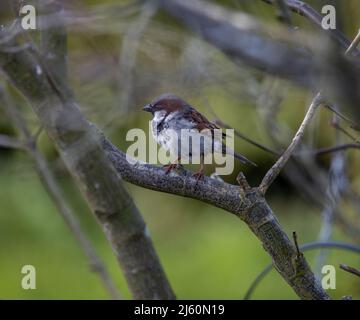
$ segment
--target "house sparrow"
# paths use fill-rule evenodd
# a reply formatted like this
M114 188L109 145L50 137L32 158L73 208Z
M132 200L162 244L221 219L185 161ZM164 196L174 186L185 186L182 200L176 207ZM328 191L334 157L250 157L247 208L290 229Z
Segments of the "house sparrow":
M220 128L209 121L191 105L179 97L170 93L166 93L153 100L153 102L144 106L143 110L152 113L151 130L154 138L164 149L169 151L173 156L177 156L177 160L167 166L167 174L184 159L191 159L200 158L200 170L193 175L199 180L204 174L204 157L217 153L226 154L231 154L245 164L256 166L253 162L241 155L234 153L234 151L227 147L222 140L227 136L223 133L219 135L214 135L214 130ZM192 145L188 138L185 145L183 141L186 134L190 131L200 139L196 140L202 142L197 145Z

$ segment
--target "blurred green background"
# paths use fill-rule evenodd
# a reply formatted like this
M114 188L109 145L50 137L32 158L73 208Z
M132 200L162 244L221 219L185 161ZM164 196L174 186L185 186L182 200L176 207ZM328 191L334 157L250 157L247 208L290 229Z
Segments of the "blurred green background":
M272 144L256 108L256 98L264 82L275 82L274 78L265 76L246 67L235 66L222 54L197 38L163 13L156 14L137 40L127 34L139 23L137 10L116 19L116 11L107 19L101 19L92 25L69 27L69 79L81 107L91 121L97 124L113 142L124 151L130 143L125 141L126 131L137 126L147 131L149 115L140 111L143 105L162 92L173 92L185 98L211 119L209 105L223 121L267 145ZM0 148L0 299L109 299L96 274L90 270L86 259L41 184L35 172L30 158L24 153ZM253 280L270 261L258 240L239 219L222 210L194 200L155 192L126 184L146 221L159 256L175 292L179 299L241 299ZM39 140L39 146L46 156L66 197L125 298L131 298L114 255L100 228L68 174L46 134L42 133ZM289 236L296 229L300 244L316 241L321 223L321 210L305 198L299 196L286 179L280 177L269 192L268 201ZM283 80L276 80L283 92L278 119L290 132L281 139L288 142L301 120L311 95ZM333 249L328 251L326 263L336 266L336 290L328 290L331 296L338 299L345 295L352 295L354 299L360 299L360 279L337 268L342 263L359 268L360 256L353 253ZM237 139L235 149L260 165L258 170L250 169L237 164L234 174L224 179L234 184L237 171L243 170L252 185L256 185L275 159L257 148ZM274 269L258 286L252 299L297 299L296 295ZM335 3L339 9L339 22L350 39L359 27L360 7L356 0L337 1L307 1L319 9L322 3ZM259 1L216 1L221 5L253 14L267 23L276 23L274 8ZM316 126L308 140L312 139L316 147L334 145L334 130L329 124L330 114L325 109L317 117ZM354 190L360 191L359 152L349 150L347 168ZM112 5L122 1L67 1L68 9L85 10L101 6L109 14ZM36 267L37 290L22 290L21 285L21 267L28 264ZM130 53L123 50L123 44L136 44L137 57L131 72L120 61ZM17 96L17 100L32 129L37 130L37 121L24 100ZM342 230L335 226L332 240L354 243ZM0 132L17 135L2 113L0 123ZM123 75L131 76L131 94L124 96ZM296 23L307 31L312 28L303 18L294 16ZM329 156L318 159L323 169L329 166ZM317 250L305 254L312 264Z

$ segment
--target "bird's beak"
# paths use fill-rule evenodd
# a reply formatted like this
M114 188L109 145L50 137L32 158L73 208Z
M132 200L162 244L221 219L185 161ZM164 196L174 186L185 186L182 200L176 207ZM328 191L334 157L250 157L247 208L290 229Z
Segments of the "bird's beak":
M148 112L152 112L152 106L149 104L145 105L145 107L144 105L143 110Z

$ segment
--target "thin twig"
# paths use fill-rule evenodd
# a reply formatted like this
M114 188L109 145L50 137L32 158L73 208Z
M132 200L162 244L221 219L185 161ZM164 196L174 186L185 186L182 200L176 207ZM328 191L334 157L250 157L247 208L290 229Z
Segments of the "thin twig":
M285 3L290 10L300 15L306 17L310 21L317 26L323 31L325 30L322 27L322 22L323 16L308 4L306 2L298 0L284 0ZM335 40L344 47L347 48L350 46L350 42L342 32L338 29L330 29L326 30L334 40ZM274 4L275 0L261 0L268 4ZM359 51L355 50L351 51L359 55Z
M313 153L316 155L322 155L326 154L340 151L353 148L356 149L360 149L360 143L347 143L349 144L344 144L336 146L330 147L328 147L317 149L310 152Z
M340 264L340 269L341 269L348 272L353 274L359 277L360 277L360 270L357 269L353 267L348 266L344 264Z
M336 129L341 132L353 141L353 142L357 143L360 141L356 138L351 134L344 128L340 125L339 121L331 121L331 125Z
M248 137L236 129L234 129L232 128L221 120L217 118L213 122L218 125L224 128L229 129L233 129L236 136L249 143L261 149L262 150L272 154L275 155L279 156L281 154L271 149L264 145L259 143Z
M283 154L273 166L266 174L261 183L258 190L264 195L271 184L276 178L284 167L296 148L300 143L304 133L306 127L313 117L318 106L322 103L323 99L319 92L312 101L305 117L296 134L291 143ZM351 54L356 48L360 40L360 30L358 34L355 38L351 43L346 51L346 54Z
M241 172L240 172L237 177L237 181L239 185L244 191L244 192L248 192L251 188L251 187L245 177L243 173Z
M262 150L272 154L275 155L279 156L280 155L278 152L271 149L266 146L259 143L248 137L236 129L233 128L221 120L217 115L213 109L210 104L207 104L207 108L214 118L213 123L217 125L226 129L230 129L234 130L234 134L241 139L257 147Z
M349 118L343 114L338 110L329 104L327 103L323 105L330 110L335 114L341 118L341 119L346 121L346 122L350 123L350 127L354 129L355 130L360 131L360 129L359 125Z
M296 231L292 231L294 232L292 233L294 242L296 249L297 255L300 256L301 254L298 244Z
M345 52L346 55L351 54L355 49L356 51L356 49L360 42L360 29L359 29L357 34L346 51Z
M261 183L259 187L259 191L263 194L265 194L267 190L272 183L276 178L284 167L295 150L300 143L305 132L305 129L312 119L318 107L322 101L322 98L319 92L313 99L305 116L299 128L292 141L288 147L282 155L266 174Z

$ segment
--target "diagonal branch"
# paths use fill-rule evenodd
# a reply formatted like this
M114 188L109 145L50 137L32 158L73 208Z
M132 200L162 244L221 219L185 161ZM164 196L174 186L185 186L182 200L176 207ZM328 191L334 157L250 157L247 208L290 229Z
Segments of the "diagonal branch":
M340 264L340 268L343 270L353 274L359 277L360 277L360 270L357 269L353 267L348 266L344 264Z
M307 18L311 22L315 25L318 26L321 31L326 31L322 27L322 22L323 16L308 4L306 2L298 0L283 0L282 2L292 11L298 14ZM349 47L350 41L346 37L340 30L336 29L330 29L326 30L334 40L341 45L344 49ZM261 0L268 4L274 4L279 0ZM358 56L360 53L357 49L353 53Z
M322 148L312 151L315 155L321 155L330 153L354 148L355 149L360 149L360 143L347 143L349 144L344 144L336 146Z
M321 95L317 94L313 99L305 116L301 124L292 141L288 147L282 155L276 162L269 170L264 177L259 187L260 193L265 194L269 187L280 173L300 143L302 139L305 132L305 129L308 125L314 116L317 109L322 101Z
M238 130L237 129L233 129L236 136L249 143L255 146L264 151L276 156L278 156L281 154L280 153L256 141L250 138L242 133ZM225 123L221 120L219 119L215 119L213 122L218 125L226 129L232 129L229 125Z
M318 106L322 103L323 99L319 92L313 99L303 121L298 130L291 143L283 154L266 174L261 183L259 189L264 195L271 184L276 178L284 167L300 142L304 134L305 129L313 117ZM345 52L345 55L348 55L355 51L357 46L360 41L360 29L358 33Z
M261 193L255 188L241 187L233 185L214 179L206 177L198 181L193 177L193 173L183 169L180 173L172 172L167 175L161 167L143 163L129 164L125 154L113 145L103 135L102 144L114 166L124 180L136 185L149 189L178 195L200 200L225 210L242 219L259 239L265 249L270 255L277 270L298 295L301 299L330 299L311 271L304 257L297 259L297 252L295 247L283 230ZM241 178L242 186L247 186Z

